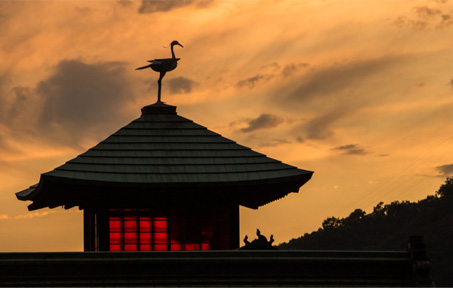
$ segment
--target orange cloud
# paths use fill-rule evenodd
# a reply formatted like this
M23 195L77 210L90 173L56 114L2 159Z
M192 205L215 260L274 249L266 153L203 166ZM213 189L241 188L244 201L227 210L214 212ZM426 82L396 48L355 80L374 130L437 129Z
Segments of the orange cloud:
M410 2L328 1L96 1L92 2L62 1L2 2L0 12L0 83L0 170L7 185L0 187L4 223L13 219L11 215L22 215L27 206L14 199L13 193L36 182L40 174L77 155L139 116L141 107L156 101L157 72L137 73L134 69L148 59L170 57L168 43L178 39L185 47L176 53L181 59L176 70L166 75L163 82L163 100L178 107L178 113L238 142L290 164L316 171L315 176L300 192L257 211L241 210L241 234L252 234L258 226L284 241L318 228L326 216L344 217L356 208L367 209L380 201L417 200L436 190L441 183L438 178L418 176L443 172L450 163L441 160L453 149L446 137L445 123L451 123L452 55L449 35L453 28L451 3L443 0ZM75 243L73 233L82 235L81 218L62 217L70 211L64 211L57 217L53 214L46 217L22 218L20 227L7 226L9 230L36 231L36 220L52 233L53 226L68 227L66 220L81 224L74 231L61 227L62 243ZM344 157L341 152L352 154L370 153L368 146L376 154L388 157ZM8 237L9 248L26 249ZM42 239L40 249L53 249ZM338 201L338 190L349 192Z

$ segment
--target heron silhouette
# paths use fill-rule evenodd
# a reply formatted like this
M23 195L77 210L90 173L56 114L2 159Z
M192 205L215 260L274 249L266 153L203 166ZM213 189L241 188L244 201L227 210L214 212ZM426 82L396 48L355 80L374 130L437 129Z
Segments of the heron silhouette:
M160 76L158 80L158 103L161 103L161 82L166 73L173 70L177 67L177 61L181 60L180 59L175 57L174 48L172 48L176 45L178 45L184 48L178 41L174 41L170 44L171 48L172 58L171 58L148 60L151 64L141 67L140 67L135 70L139 70L149 68L157 72L160 72Z

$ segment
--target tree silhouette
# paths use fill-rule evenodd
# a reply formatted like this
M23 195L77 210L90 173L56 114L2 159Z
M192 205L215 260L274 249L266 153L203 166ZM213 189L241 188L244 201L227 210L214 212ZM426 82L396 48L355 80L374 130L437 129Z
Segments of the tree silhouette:
M279 249L340 250L405 250L410 235L423 235L428 248L428 255L432 261L432 274L437 286L453 286L453 278L451 274L453 268L453 177L449 177L434 195L427 196L427 198L414 203L407 201L395 201L389 204L379 203L373 208L373 212L369 214L360 209L356 209L346 218L329 217L322 222L322 227L311 233L307 233L301 237L279 245Z
M330 217L323 221L322 225L323 229L328 229L337 228L341 226L342 224L341 220L338 218L334 217Z
M453 194L453 177L449 177L451 178L447 178L446 182L442 185L436 193L436 196L441 198L443 197L447 198L451 198Z

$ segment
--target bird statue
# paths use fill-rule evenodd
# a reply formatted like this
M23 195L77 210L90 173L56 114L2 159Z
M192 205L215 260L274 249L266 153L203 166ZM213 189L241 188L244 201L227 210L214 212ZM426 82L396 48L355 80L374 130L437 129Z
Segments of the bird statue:
M139 70L149 68L157 72L160 72L160 76L158 80L158 99L157 103L162 103L161 100L161 82L166 73L173 70L177 67L177 63L180 59L181 58L176 58L175 55L173 47L176 45L178 45L184 48L178 41L174 41L170 44L171 48L172 58L171 58L148 60L151 64L141 67L140 67L135 70Z

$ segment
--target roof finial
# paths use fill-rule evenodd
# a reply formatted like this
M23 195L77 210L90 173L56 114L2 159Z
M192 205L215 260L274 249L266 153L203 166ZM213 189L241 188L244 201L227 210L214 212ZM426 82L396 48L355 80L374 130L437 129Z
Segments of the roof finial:
M172 58L171 58L148 60L151 64L141 67L140 67L135 70L142 70L140 69L150 68L156 72L160 72L160 76L158 80L158 98L157 103L162 103L161 98L161 82L166 73L173 70L177 67L177 63L180 59L181 58L176 58L175 55L173 48L174 45L178 45L182 47L183 47L178 41L174 41L170 44L171 48Z

